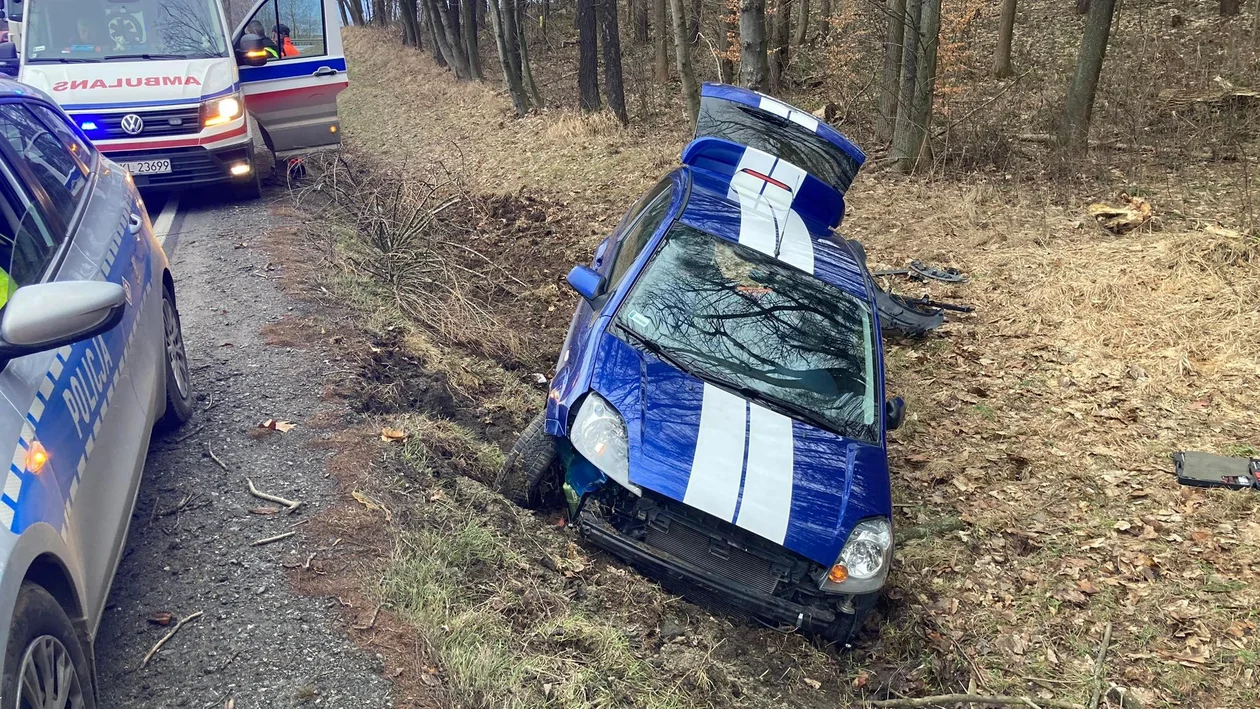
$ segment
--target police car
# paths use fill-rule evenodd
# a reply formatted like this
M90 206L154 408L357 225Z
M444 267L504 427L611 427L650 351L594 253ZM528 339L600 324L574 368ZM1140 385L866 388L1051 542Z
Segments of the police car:
M682 165L645 194L597 250L592 265L575 267L567 280L582 297L559 358L545 410L530 424L509 454L500 480L503 492L531 508L562 497L585 537L636 565L685 595L844 644L855 635L885 582L892 560L891 496L885 434L904 419L904 402L886 397L879 318L872 280L857 247L833 234L844 215L844 194L865 159L859 148L813 116L763 95L731 86L705 85L695 140L683 150Z
M190 380L170 269L133 182L126 172L99 153L47 95L16 82L0 80L0 263L9 282L0 318L0 442L12 454L0 501L0 644L4 649L0 707L95 707L92 643L126 536L153 427L176 427L193 415Z

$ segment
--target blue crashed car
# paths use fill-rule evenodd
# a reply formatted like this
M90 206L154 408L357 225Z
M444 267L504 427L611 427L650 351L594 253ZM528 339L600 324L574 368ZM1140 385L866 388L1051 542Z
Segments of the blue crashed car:
M705 85L696 139L684 149L681 165L645 194L597 249L592 265L574 267L567 280L582 297L559 358L545 410L529 425L509 455L500 482L505 494L531 508L562 498L584 536L694 600L844 643L856 634L884 584L892 559L891 496L885 437L905 416L902 400L886 398L879 319L872 282L859 247L833 235L845 212L843 197L865 157L839 133L807 114L761 94L729 86Z

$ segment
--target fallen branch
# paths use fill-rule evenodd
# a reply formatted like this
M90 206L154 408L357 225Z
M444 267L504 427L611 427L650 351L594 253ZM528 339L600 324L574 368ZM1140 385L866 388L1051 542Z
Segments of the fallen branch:
M173 439L172 443L180 443L194 436L204 428L204 424L195 427L191 430Z
M1026 707L1030 705L1060 709L1085 709L1082 705L1060 700L1040 699L1034 704L1030 698L1016 696L960 694L948 694L914 698L865 701L868 707L907 709L965 703L981 704L995 706L1019 706Z
M210 444L208 442L207 447L209 457L225 471L229 471L228 466L220 459L215 455Z
M294 501L275 495L263 492L256 488L251 479L247 478L250 494L258 498L279 504L284 506L291 512L301 505L301 501Z
M1111 622L1108 622L1105 627L1104 633L1095 663L1093 676L1094 682L1094 687L1089 705L1089 709L1097 709L1101 698L1102 690L1102 680L1104 671L1105 659L1110 642L1113 627Z
M158 641L146 655L142 661L140 667L142 670L161 648L167 642L187 623L196 619L203 615L203 611L198 611L182 619L163 637Z
M297 532L290 531L275 536L257 540L251 543L251 546L261 546L292 537Z

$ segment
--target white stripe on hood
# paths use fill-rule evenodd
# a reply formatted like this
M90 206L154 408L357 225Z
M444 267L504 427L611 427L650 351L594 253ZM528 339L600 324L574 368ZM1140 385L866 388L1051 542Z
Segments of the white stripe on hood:
M728 521L733 518L738 501L744 462L746 415L748 403L743 399L718 387L704 382L699 430L689 479L683 503Z
M738 516L735 522L738 526L776 543L783 544L787 531L793 492L794 448L793 425L790 418L754 403L750 403L747 462Z

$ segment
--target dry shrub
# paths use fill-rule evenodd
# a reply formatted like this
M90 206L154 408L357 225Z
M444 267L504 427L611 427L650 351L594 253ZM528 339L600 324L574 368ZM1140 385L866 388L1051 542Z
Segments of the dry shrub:
M556 115L550 116L542 133L542 138L550 142L561 144L570 144L598 138L622 135L626 131L614 115L608 111L601 111L594 113L584 113L573 111L564 111Z

